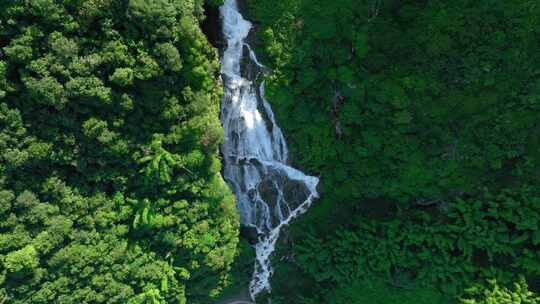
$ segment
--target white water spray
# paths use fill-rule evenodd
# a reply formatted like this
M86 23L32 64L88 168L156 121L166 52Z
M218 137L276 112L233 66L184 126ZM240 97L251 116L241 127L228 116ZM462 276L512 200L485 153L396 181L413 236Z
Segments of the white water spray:
M257 59L256 55L244 41L251 29L252 24L243 18L238 9L237 0L226 0L220 9L227 46L221 61L225 92L222 102L221 117L225 133L225 139L221 149L224 156L224 177L235 194L242 225L255 227L259 235L259 242L255 245L256 259L253 277L249 287L250 294L252 298L264 290L270 291L270 278L273 272L270 262L270 256L274 250L281 229L292 220L306 211L318 195L316 189L319 179L305 174L287 165L288 152L285 140L269 104L264 96L264 82L258 87L254 84L255 80L242 77L241 63L244 58L244 48L248 51L250 63L257 69L264 68Z

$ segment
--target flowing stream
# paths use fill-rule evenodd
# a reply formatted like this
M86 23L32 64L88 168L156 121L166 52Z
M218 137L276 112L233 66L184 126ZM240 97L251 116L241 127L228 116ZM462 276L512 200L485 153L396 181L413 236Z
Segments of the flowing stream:
M265 290L270 291L270 279L273 270L269 260L282 228L292 220L306 211L318 195L316 189L319 179L288 166L288 150L283 134L276 122L270 105L264 96L264 82L256 86L256 79L264 68L257 59L256 55L245 41L252 27L251 23L243 18L239 11L236 0L226 0L220 8L220 12L223 24L223 33L227 43L221 62L225 93L222 101L221 118L225 133L225 137L222 149L224 160L223 176L236 196L241 225L256 228L258 235L258 241L255 245L256 257L253 276L248 289L253 300L256 295ZM244 67L250 67L255 73L248 73Z

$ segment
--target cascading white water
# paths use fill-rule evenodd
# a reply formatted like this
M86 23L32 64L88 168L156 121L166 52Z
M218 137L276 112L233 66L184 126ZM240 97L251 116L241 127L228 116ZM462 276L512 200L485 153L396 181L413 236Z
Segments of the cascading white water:
M225 133L225 138L222 148L224 159L224 177L235 194L242 225L256 227L260 239L255 246L256 258L253 277L249 289L252 299L263 290L271 291L269 281L272 271L270 256L274 250L281 229L293 219L306 211L318 195L316 189L319 179L305 174L287 165L288 151L282 132L276 123L272 110L264 95L264 82L257 87L254 79L248 79L242 75L241 65L245 48L248 52L250 63L257 69L264 68L257 59L255 54L244 41L251 29L251 23L243 18L239 11L236 0L226 0L220 9L227 46L221 61L225 92L222 102L221 117Z

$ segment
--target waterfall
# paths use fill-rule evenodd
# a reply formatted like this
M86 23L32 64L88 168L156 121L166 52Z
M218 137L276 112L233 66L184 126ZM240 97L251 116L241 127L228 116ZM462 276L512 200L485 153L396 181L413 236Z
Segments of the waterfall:
M227 46L221 59L223 79L225 90L221 108L221 119L225 133L222 149L224 161L223 176L235 194L242 225L256 228L259 238L255 245L256 257L253 276L249 287L250 295L254 299L256 295L264 290L270 291L270 278L273 272L270 262L270 257L273 251L281 229L307 210L318 195L316 189L318 178L306 175L300 171L288 166L288 150L282 131L276 123L274 114L264 94L264 81L258 87L255 82L256 75L249 78L241 68L245 49L249 55L245 59L257 70L264 68L249 45L244 41L250 32L252 24L243 18L239 11L236 0L226 0L220 9L223 25L223 33L227 42Z

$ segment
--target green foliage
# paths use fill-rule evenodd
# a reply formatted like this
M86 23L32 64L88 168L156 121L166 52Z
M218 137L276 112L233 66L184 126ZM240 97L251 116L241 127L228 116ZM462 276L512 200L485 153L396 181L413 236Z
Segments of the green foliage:
M255 252L253 247L245 239L241 239L238 245L238 251L231 269L229 279L230 281L228 287L223 292L221 298L226 299L230 297L236 297L240 293L247 289L251 280L253 272L253 266L255 262Z
M223 136L219 120L219 101L221 94L217 53L209 44L199 28L204 1L172 0L137 1L112 1L108 0L70 1L37 0L33 1L0 1L0 302L19 304L28 303L210 303L230 281L228 274L237 251L238 221L233 197L221 177L218 149Z
M117 68L114 72L110 77L110 81L117 84L121 86L128 86L132 84L133 84L134 73L132 69L130 68Z
M162 147L162 141L159 136L155 136L152 142L151 147L153 155L151 155L144 157L139 161L142 163L148 163L142 172L144 172L145 184L148 188L155 184L158 185L170 183L172 178L172 168L175 164L175 160L173 159L173 155Z
M381 277L385 282L414 288L425 287L456 296L466 287L494 276L504 285L513 280L515 273L522 273L533 280L539 276L538 224L540 217L538 183L539 158L538 123L540 108L537 75L540 66L539 43L535 37L540 30L539 7L532 1L379 1L249 0L250 16L257 23L259 54L272 71L266 78L268 98L285 133L296 165L321 176L321 199L291 230L292 248L287 249L296 261L277 267L274 283L276 298L312 300L316 302L338 302L349 297L345 292L351 281L362 282L371 276ZM297 288L288 288L278 282L289 279L296 270L300 282ZM345 293L331 293L335 289Z
M315 282L340 286L345 284L352 279L357 280L372 275L385 277L388 281L405 286L437 286L447 293L455 294L467 286L479 280L496 276L502 281L509 282L516 271L533 276L540 273L537 261L540 257L536 251L530 251L537 245L539 201L535 193L525 190L516 198L508 190L497 196L485 194L486 201L461 200L450 206L445 219L435 218L422 211L403 216L401 221L392 220L382 221L367 219L347 229L340 229L325 238L316 238L311 236L295 247L296 258L302 271L312 276Z
M217 7L223 4L224 1L222 0L205 0L204 3L214 7Z
M172 43L163 43L161 44L157 44L155 50L159 59L162 63L163 66L167 67L170 71L175 72L179 72L182 67L182 61L180 55L178 51Z
M353 281L343 287L343 288L331 291L323 302L325 303L346 304L366 304L370 303L375 304L449 304L453 302L444 297L439 291L425 288L413 289L404 289L397 286L390 286L377 279L366 281Z
M539 297L529 290L524 278L522 276L518 281L513 284L513 290L509 289L503 286L499 286L496 280L489 280L487 286L478 286L467 289L464 298L460 299L460 303L465 304L512 304L516 303L529 304L533 304L540 303L540 297Z
M166 303L160 294L160 291L156 289L152 289L136 296L129 301L128 304L162 304Z
M28 245L23 248L19 250L11 252L5 256L4 266L6 269L8 274L15 274L23 272L31 272L39 266L39 262L36 250L33 246Z

